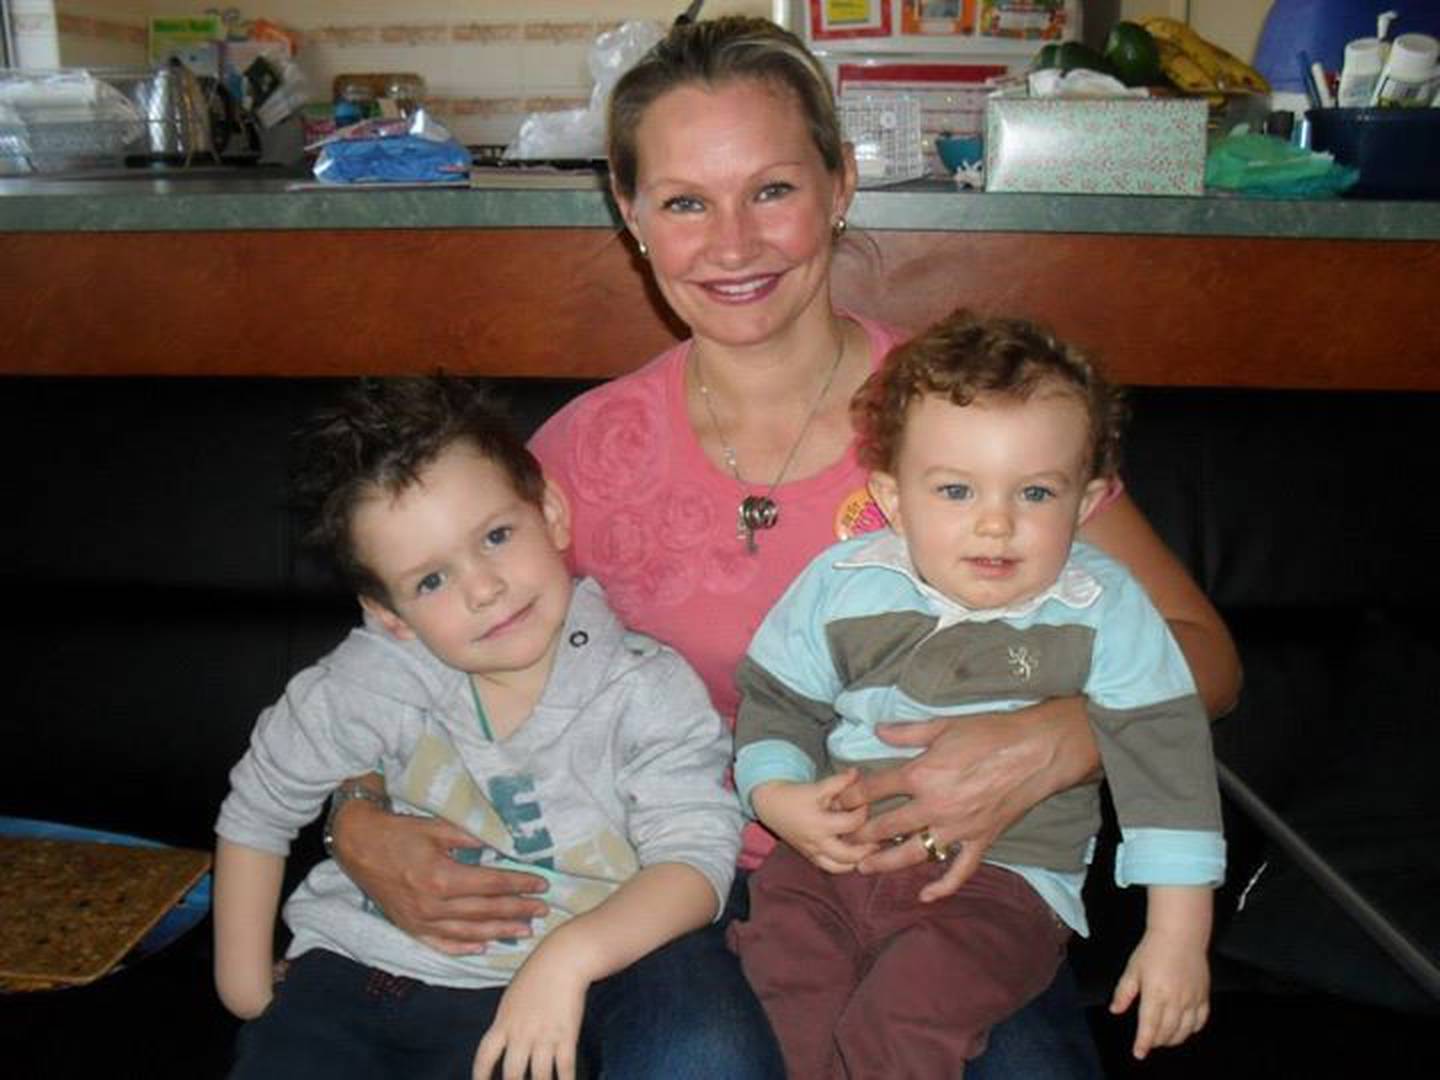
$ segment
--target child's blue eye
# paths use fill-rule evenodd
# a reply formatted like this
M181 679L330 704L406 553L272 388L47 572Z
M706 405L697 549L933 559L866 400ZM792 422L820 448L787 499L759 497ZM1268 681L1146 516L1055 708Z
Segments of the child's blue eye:
M955 501L965 500L971 497L972 491L970 485L962 483L946 483L938 486L936 490L942 498Z
M1042 485L1029 485L1022 489L1021 496L1022 500L1035 503L1047 501L1055 497L1054 491Z
M444 583L444 575L440 572L431 572L423 577L416 585L416 594L425 595L439 589Z
M505 525L490 529L485 536L485 543L491 547L503 545L512 537L514 530L513 526Z

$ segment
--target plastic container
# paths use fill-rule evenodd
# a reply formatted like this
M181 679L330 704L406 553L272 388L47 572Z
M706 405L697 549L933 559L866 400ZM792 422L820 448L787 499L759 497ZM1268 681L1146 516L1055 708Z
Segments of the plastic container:
M145 135L146 121L133 101L86 69L68 69L52 71L28 72L0 70L0 173L48 172L122 165L126 146Z
M1440 109L1335 108L1311 110L1306 114L1311 126L1310 143L1313 150L1331 152L1337 161L1359 169L1360 179L1346 194L1351 197L1389 199L1440 199Z
M1346 45L1337 94L1337 104L1341 107L1365 107L1370 104L1385 61L1388 45L1373 36L1351 40Z
M935 142L937 154L947 171L953 174L959 169L983 162L984 156L984 142L982 134L954 135L946 133L936 137Z
M921 136L921 110L918 98L909 93L842 94L838 103L839 116L845 137L853 144L861 188L881 186L923 177L926 171Z
M1371 104L1394 107L1427 107L1433 94L1437 55L1440 55L1440 41L1426 34L1406 33L1396 38L1392 44L1384 67L1379 77Z
M337 127L345 127L377 115L376 94L373 86L369 80L360 78L342 80L338 78L334 106L335 123Z

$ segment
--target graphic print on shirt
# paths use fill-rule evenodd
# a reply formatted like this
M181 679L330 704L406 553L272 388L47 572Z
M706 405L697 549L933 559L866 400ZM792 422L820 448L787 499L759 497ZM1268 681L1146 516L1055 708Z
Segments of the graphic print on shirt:
M530 775L493 776L487 779L490 801L506 825L514 843L515 855L525 861L549 868L554 866L553 851L554 843L543 821L542 811L536 795L534 780Z
M431 728L420 736L411 756L390 790L393 795L419 810L442 817L477 837L483 846L456 851L455 858L471 864L481 863L540 874L550 884L544 896L551 913L533 924L534 941L566 919L598 906L623 882L639 871L639 859L629 841L615 830L601 830L568 847L556 844L544 821L532 776L512 775L489 778L483 792L445 731ZM505 963L498 951L490 957L496 965ZM515 958L516 967L524 959L524 951Z

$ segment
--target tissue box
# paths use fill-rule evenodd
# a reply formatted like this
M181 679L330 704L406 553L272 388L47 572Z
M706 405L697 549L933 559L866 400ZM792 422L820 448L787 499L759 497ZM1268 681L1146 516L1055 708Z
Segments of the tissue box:
M1208 105L1204 99L1084 99L991 97L986 104L985 187L987 191L1170 195L1200 195L1203 191Z

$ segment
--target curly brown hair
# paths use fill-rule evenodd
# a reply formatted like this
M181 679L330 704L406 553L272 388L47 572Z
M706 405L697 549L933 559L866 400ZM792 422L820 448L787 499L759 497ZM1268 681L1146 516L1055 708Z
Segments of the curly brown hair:
M859 436L859 459L868 469L893 472L910 405L925 396L935 395L962 407L983 395L999 395L1026 401L1040 388L1073 394L1085 407L1089 422L1089 477L1114 476L1120 465L1120 433L1127 411L1121 392L1107 382L1084 353L1060 340L1041 325L1019 318L985 318L961 308L890 352L882 368L870 376L851 402L852 419Z
M345 582L359 594L388 605L390 601L381 581L357 556L352 525L357 506L378 492L396 497L416 483L422 471L456 443L467 442L506 473L520 498L539 507L545 489L540 464L507 423L497 404L479 381L441 375L428 377L367 378L354 381L335 404L312 415L295 434L295 461L290 480L295 503L308 522L304 540L328 552Z

